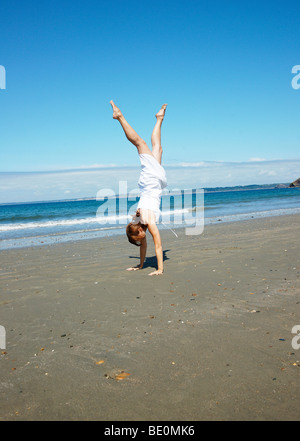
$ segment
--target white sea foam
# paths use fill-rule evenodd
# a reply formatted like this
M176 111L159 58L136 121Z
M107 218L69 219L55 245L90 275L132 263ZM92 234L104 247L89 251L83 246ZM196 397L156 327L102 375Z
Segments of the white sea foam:
M64 219L40 222L12 223L0 225L0 232L6 232L13 231L39 229L44 228L69 227L81 225L89 225L98 224L103 225L107 224L114 225L126 225L126 223L130 222L133 216L124 214L125 215L100 216L96 216L85 218ZM188 209L184 209L182 210L178 209L173 211L164 211L162 214L163 218L169 217L174 214L175 215L179 215L183 213L188 213Z
M40 222L32 222L16 224L8 224L0 226L0 231L9 231L29 229L34 229L54 227L59 227L59 226L63 227L81 225L91 224L95 224L99 223L100 218L98 220L96 216L88 218L63 220L50 221ZM116 220L116 217L108 217L104 218L107 222ZM127 216L119 216L119 220L127 219Z
M19 234L26 235L23 237L8 238L0 240L0 250L15 248L19 248L31 246L38 246L56 243L66 242L76 240L91 239L115 235L124 234L124 229L120 226L111 226L95 228L90 226L87 228L83 227L76 230L66 231L61 231L53 230L56 232L50 234L42 229L35 231L33 231L34 235L28 235L25 230ZM255 219L256 218L264 218L283 215L300 214L300 208L291 208L287 209L281 209L246 213L230 215L223 215L205 218L205 224L207 225L214 224L220 221L225 222L232 222ZM182 224L174 222L172 228L184 227ZM163 225L159 225L159 228L166 227ZM86 224L86 219L80 219L80 221L85 221ZM92 221L96 221L94 217ZM77 225L73 223L72 225Z

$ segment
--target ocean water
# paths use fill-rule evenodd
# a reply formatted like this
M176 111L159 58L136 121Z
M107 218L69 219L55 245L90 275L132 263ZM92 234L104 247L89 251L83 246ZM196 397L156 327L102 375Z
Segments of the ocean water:
M121 234L125 235L125 228L137 206L138 197L125 197L105 198L101 200L90 199L38 202L39 203L0 204L0 250L6 249L50 244L75 240L96 238ZM162 198L159 228L173 230L170 234L177 234L174 230L181 227L191 227L202 221L207 225L219 222L230 222L263 217L300 213L300 188L265 188L233 187L225 189L212 189L185 191L174 193L165 192Z

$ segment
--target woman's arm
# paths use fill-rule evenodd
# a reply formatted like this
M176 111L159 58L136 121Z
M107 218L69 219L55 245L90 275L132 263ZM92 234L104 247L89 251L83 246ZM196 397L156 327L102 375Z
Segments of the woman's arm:
M158 268L157 270L149 274L150 275L159 275L163 273L163 253L160 235L159 231L156 224L154 223L149 223L148 225L148 229L153 238L154 242Z
M146 237L145 237L140 247L140 269L142 269L145 260L147 247L147 241Z
M147 241L146 237L145 237L140 247L140 264L135 267L131 267L127 269L129 271L138 270L143 268L144 261L145 261L147 246Z

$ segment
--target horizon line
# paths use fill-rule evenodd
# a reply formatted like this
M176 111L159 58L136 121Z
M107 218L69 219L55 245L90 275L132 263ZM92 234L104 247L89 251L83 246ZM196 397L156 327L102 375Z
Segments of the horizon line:
M75 167L65 168L59 168L39 170L19 170L1 171L0 169L0 174L14 174L21 173L19 174L40 173L61 173L85 171L91 171L107 169L122 169L131 168L135 169L141 167L138 165L134 165L102 164L95 164L93 165L87 165ZM255 158L251 158L245 161L225 161L221 160L211 161L180 162L177 163L163 164L164 167L179 167L184 168L195 167L199 167L212 164L229 164L233 165L250 164L272 163L296 161L300 161L300 158L280 159L271 159Z
M282 185L286 186L285 189L290 188L288 182L275 182L268 184L254 184L238 185L230 186L202 187L197 187L193 189L178 190L174 191L169 191L169 193L174 194L180 194L181 191L187 192L191 192L199 190L207 191L213 193L214 191L209 190L215 190L215 192L230 191L230 189L235 189L242 191L243 188L250 190L263 190L267 187L272 187L268 189L276 189L275 186ZM86 197L72 198L60 199L38 200L11 202L0 202L0 206L6 205L29 204L50 203L63 202L82 201L93 200L97 201L97 196L84 196ZM117 194L111 198L124 198L128 197L128 194ZM131 197L139 197L139 192L132 194L131 193ZM162 196L168 195L166 191ZM257 188L246 188L248 187L259 187Z

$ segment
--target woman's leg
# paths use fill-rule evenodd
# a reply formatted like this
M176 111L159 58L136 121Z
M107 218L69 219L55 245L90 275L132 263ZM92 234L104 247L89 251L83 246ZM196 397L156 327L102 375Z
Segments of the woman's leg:
M159 163L161 164L162 153L161 138L161 127L164 117L167 104L164 104L158 113L155 115L157 119L155 126L153 130L151 138L152 148L152 153Z
M120 123L124 131L127 138L132 144L136 146L139 154L147 153L148 154L152 154L151 150L149 148L146 143L135 131L128 123L122 114L119 108L116 107L112 100L110 103L112 105L113 111L113 118L118 120Z

